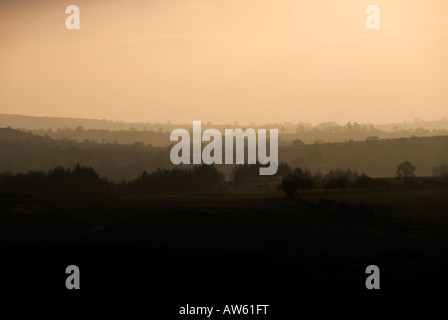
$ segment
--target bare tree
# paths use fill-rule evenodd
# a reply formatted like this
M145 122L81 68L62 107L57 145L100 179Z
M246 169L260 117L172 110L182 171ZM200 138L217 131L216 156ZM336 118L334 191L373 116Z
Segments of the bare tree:
M407 161L400 163L397 168L397 176L399 177L403 177L405 180L410 177L414 177L415 175L416 168L411 162Z

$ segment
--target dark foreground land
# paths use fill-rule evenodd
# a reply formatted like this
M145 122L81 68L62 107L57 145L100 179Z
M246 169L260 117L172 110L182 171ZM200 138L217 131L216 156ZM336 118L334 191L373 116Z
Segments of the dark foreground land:
M80 192L72 193L1 193L0 237L2 288L11 297L31 297L35 299L60 299L70 302L85 299L92 303L105 299L116 307L128 300L147 309L147 314L165 314L158 319L181 318L178 307L186 305L222 307L227 304L270 304L270 318L282 319L317 301L322 306L335 303L342 307L360 303L378 306L404 297L425 298L442 296L448 281L448 190L429 190L308 194L296 200L287 200L280 191L270 189L259 191L154 195ZM81 290L67 290L65 286L65 267L76 264L81 270ZM372 291L365 289L366 267L373 264L381 268L381 289Z

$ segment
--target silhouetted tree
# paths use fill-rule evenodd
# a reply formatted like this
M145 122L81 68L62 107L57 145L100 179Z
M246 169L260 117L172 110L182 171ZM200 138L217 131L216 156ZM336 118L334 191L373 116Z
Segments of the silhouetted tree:
M343 170L339 169L329 171L323 179L323 185L327 190L332 191L336 191L340 189L345 192L349 187L354 187L357 177L358 179L358 173L355 171L354 173L351 169Z
M303 192L308 191L312 191L315 185L315 181L312 177L311 172L307 170L303 170L300 168L296 168L293 173L295 177L296 175L298 185L298 189L302 191Z
M296 146L302 146L306 144L302 141L303 140L298 139L296 139L292 141L292 144Z
M400 163L398 167L397 168L397 176L399 177L403 177L405 180L410 177L414 177L415 175L416 167L411 164L411 162L407 161Z
M356 179L354 186L355 185L356 190L357 189L369 189L372 185L372 178L369 177L363 173Z
M246 164L242 165L239 165L233 168L233 177L236 190L240 186L245 184L249 184L258 181L260 178L259 171L259 167L261 167L257 164L252 165Z
M345 193L349 184L349 180L348 176L344 175L336 179L336 183L338 188L341 188Z
M139 192L159 193L164 192L180 192L203 191L212 191L217 190L218 186L224 182L224 174L218 171L218 169L214 166L202 165L200 166L196 166L191 169L185 169L175 168L170 170L158 168L156 171L149 174L145 171L135 180L128 184L128 189L132 191Z
M293 199L295 196L299 188L299 182L297 176L293 175L289 175L284 178L283 178L279 187L279 188L285 192L288 198Z
M287 163L281 162L278 167L277 173L274 175L281 177L285 177L290 174L292 173L292 171L290 167Z
M224 183L224 174L219 171L215 166L203 165L194 167L190 169L183 169L175 168L171 170L163 170L159 169L149 174L145 171L137 178L133 181L127 182L122 181L117 184L99 176L93 168L82 166L78 164L72 169L65 169L60 166L53 168L46 173L41 171L30 171L24 174L20 173L15 175L7 174L0 175L0 189L38 190L41 191L103 191L112 190L155 193L166 192L215 191Z

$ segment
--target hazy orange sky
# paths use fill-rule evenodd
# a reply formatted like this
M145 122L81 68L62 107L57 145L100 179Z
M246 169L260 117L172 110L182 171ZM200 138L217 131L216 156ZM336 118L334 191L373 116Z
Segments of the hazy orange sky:
M90 118L144 122L161 122L186 123L197 120L225 123L310 122L315 124L324 121L376 123L411 121L415 118L438 120L448 115L448 0L275 0L94 0L58 0L24 1L0 0L0 113ZM381 31L370 31L365 28L365 9L371 3L381 8ZM65 7L71 4L79 5L81 13L81 30L65 29Z

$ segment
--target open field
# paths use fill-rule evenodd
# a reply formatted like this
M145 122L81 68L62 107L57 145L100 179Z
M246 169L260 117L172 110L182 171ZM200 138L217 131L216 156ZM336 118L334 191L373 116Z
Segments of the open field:
M448 224L448 189L434 189L432 190L387 191L379 192L358 192L340 193L318 194L304 196L305 199L311 201L318 201L320 197L327 197L333 199L338 203L343 202L360 205L363 204L368 206L383 214L389 214L394 217L398 218L423 221L436 223L446 227Z
M100 223L104 228L79 240L86 243L126 245L130 243L148 246L167 246L178 248L240 251L247 252L274 252L293 256L305 252L326 253L337 253L336 247L343 251L367 249L379 253L387 236L384 229L388 223L398 224L408 228L410 240L417 233L430 239L448 228L448 190L433 190L373 192L321 193L303 195L303 201L293 201L285 198L284 194L278 190L152 195L139 194L93 193L86 192L41 194L37 193L1 195L5 211L3 228L9 223L13 226L18 226L22 220L24 225L29 224L26 219L40 217L40 221L51 220L47 225L39 225L50 232L36 231L39 235L43 233L52 234L50 228L60 229L68 218L71 226L79 231L93 223ZM338 216L334 209L329 211L318 203L321 197L334 200L336 204L345 203L355 206L363 205L373 210L374 218L370 221L359 221ZM347 246L350 236L366 240L365 247L359 241ZM54 241L61 241L73 232L65 234L55 233ZM32 232L26 235L32 240Z
M67 192L41 193L1 193L1 233L0 249L4 263L0 265L0 273L8 276L2 283L2 289L21 297L28 294L47 299L65 299L71 303L76 296L88 297L88 301L97 301L100 297L109 301L151 304L151 314L163 314L165 318L174 319L179 305L187 303L268 303L276 308L273 319L283 319L297 311L297 301L308 307L321 300L327 303L387 304L399 297L435 298L446 288L448 261L447 202L448 190L431 190L316 194L304 195L301 200L288 200L283 193L269 185L270 189L233 192L169 194L159 195L123 193ZM82 290L70 291L65 289L65 268L72 263L80 267ZM381 268L381 290L377 293L365 289L366 267L373 264ZM337 205L345 201L355 208L361 204L374 210L372 218L360 219L340 212ZM320 197L335 200L336 207L330 210L320 204Z

